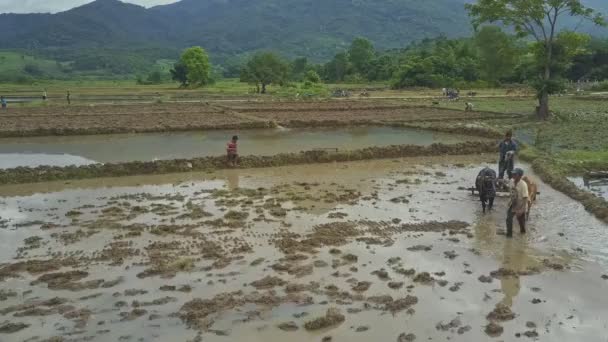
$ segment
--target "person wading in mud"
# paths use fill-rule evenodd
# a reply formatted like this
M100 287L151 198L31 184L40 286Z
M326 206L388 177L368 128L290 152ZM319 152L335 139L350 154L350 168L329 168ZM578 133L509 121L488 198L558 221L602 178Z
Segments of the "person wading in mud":
M7 102L5 98L3 97L5 96L1 96L0 99L1 108L4 110L7 109Z
M515 153L517 150L517 146L516 142L512 140L512 132L510 130L506 132L504 140L499 144L500 159L499 160L499 179L504 179L505 171L509 171L509 169L513 166L514 160L507 160L507 153L511 152ZM511 176L509 173L509 179Z
M511 198L507 214L506 224L507 226L507 230L506 237L511 238L513 234L513 218L516 217L520 227L520 232L525 235L526 231L525 225L526 221L526 215L529 195L528 190L527 183L521 180L524 174L524 170L518 168L513 171L513 179L511 185Z
M239 137L235 135L236 136L233 136L231 141L228 142L227 147L227 159L228 165L234 167L238 165L238 145L237 147Z
M69 90L67 92L66 98L68 105L71 105L71 94Z

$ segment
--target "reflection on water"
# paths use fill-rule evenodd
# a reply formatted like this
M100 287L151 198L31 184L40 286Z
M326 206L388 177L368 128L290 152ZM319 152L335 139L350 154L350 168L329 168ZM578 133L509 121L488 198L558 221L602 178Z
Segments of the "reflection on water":
M473 139L466 136L402 128L380 127L353 127L347 128L275 129L163 133L147 134L127 134L80 136L46 137L0 139L0 168L19 166L51 165L82 164L90 161L103 162L148 161L158 159L174 159L221 155L225 153L226 143L235 133L240 136L239 152L243 155L270 155L307 150L328 148L343 150L350 150L374 146L409 144L425 146L435 143L455 143ZM81 160L66 160L64 154L81 157Z
M34 167L42 165L55 166L85 165L95 163L95 161L74 155L66 154L53 154L31 153L0 153L0 169L3 169L19 167Z

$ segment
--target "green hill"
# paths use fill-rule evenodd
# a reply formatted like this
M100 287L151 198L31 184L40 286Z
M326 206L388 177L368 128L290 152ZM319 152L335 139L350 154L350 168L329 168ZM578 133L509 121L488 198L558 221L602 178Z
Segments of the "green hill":
M463 7L464 0L260 0L184 0L171 5L159 6L149 9L115 0L98 0L92 3L58 14L0 14L0 31L4 35L0 43L0 48L33 48L37 49L90 48L170 47L180 49L194 44L205 46L212 54L231 55L262 49L278 50L289 56L306 56L315 59L326 59L345 47L357 36L364 36L373 41L380 49L401 47L410 42L428 37L446 36L453 37L465 35L470 32L470 25Z

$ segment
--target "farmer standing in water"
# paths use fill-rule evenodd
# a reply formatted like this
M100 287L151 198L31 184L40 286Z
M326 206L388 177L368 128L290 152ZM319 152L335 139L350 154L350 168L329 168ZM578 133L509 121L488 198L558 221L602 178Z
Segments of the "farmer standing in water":
M506 224L507 226L507 232L506 234L507 238L512 238L513 232L513 218L516 217L520 227L520 232L525 235L526 229L525 225L526 221L526 215L529 197L527 183L521 180L524 174L524 170L518 168L513 171L513 179L511 183L511 198L507 214Z
M227 157L228 165L234 167L238 165L238 139L239 139L237 135L233 136L231 141L228 142L227 147Z
M514 159L507 158L508 154L511 156L517 151L517 146L516 142L512 140L512 131L510 130L506 132L504 140L499 144L500 157L499 162L499 174L498 178L502 180L504 176L506 170L510 179L511 177L511 171L514 165Z

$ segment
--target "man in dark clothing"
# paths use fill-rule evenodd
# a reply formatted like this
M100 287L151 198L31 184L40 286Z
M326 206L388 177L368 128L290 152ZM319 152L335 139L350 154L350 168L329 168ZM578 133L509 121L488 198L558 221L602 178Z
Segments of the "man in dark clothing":
M504 179L504 175L506 170L508 173L509 179L511 179L511 172L514 167L514 155L518 148L516 142L512 140L512 131L507 131L505 138L499 145L500 156L499 163L499 179Z

